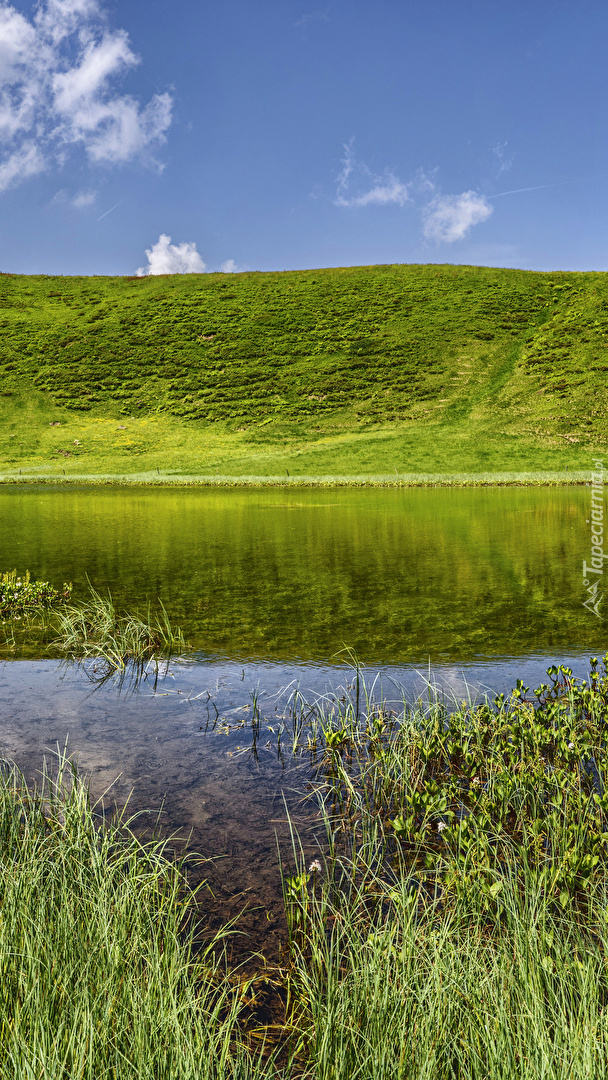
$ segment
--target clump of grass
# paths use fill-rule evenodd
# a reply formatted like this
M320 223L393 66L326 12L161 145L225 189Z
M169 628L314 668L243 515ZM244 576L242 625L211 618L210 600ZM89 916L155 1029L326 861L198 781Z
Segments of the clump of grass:
M557 1080L574 1080L605 1075L608 1067L608 937L605 914L605 884L591 893L585 922L550 905L533 874L507 876L501 895L500 913L492 919L474 903L461 898L456 906L445 907L439 894L427 894L417 874L391 872L390 861L382 868L376 856L383 846L382 826L367 821L364 827L369 847L359 846L356 858L336 857L330 872L307 874L305 918L292 937L293 976L292 992L299 1005L298 1025L311 1077L343 1080L357 1076L369 1080L530 1080L541 1076Z
M165 608L161 602L161 615L152 616L149 608L147 618L143 619L133 614L120 614L116 611L110 591L105 598L91 586L88 599L79 605L69 605L56 614L56 625L60 633L54 644L62 648L71 658L80 660L97 659L106 671L123 671L130 665L142 668L150 661L154 662L174 656L183 651L186 646L181 630L172 626Z
M17 570L6 572L0 576L0 618L3 622L8 619L17 619L46 612L57 605L65 603L70 598L72 588L70 584L64 583L62 590L55 589L49 582L39 581L31 581L29 569L23 577L17 575Z
M120 818L113 821L95 815L83 782L63 758L55 781L46 776L39 790L30 789L14 767L0 774L0 1070L3 1076L74 1080L86 1077L143 1080L196 1080L273 1075L273 1061L263 1066L259 1051L249 1050L242 1028L243 996L237 983L229 980L222 957L226 931L219 932L204 948L197 942L196 897L184 878L184 866L169 860L164 842L140 842Z

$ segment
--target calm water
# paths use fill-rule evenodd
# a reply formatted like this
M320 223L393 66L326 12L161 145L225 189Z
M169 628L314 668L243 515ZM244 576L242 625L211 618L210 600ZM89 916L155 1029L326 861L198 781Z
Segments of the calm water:
M582 608L581 565L588 552L588 488L540 489L257 491L0 488L0 566L29 568L32 575L57 582L72 580L76 596L84 594L87 576L99 588L110 586L119 603L132 607L160 598L196 649L207 656L307 664L330 662L345 645L370 665L469 663L474 659L585 652L602 638L595 618Z
M371 678L380 669L389 698L398 682L414 693L425 671L462 696L469 686L508 691L518 677L537 686L548 664L566 660L584 676L589 655L605 653L608 643L603 623L583 608L582 562L588 551L589 488L539 489L242 491L0 487L0 566L54 582L73 581L75 599L86 594L87 578L99 589L110 586L118 605L131 609L161 600L196 652L194 663L175 666L155 689L149 680L137 694L121 694L111 684L96 690L80 672L44 655L0 663L1 750L31 772L39 768L43 753L66 742L90 777L96 795L121 774L112 791L120 803L133 790L133 806L163 807L166 828L192 830L194 844L207 854L225 856L212 870L218 895L263 905L256 925L270 935L277 927L265 916L277 883L275 831L285 841L283 795L304 824L307 812L292 793L306 787L306 764L278 760L272 733L262 737L257 759L251 755L248 732L235 727L259 687L264 718L273 727L296 683L311 696L349 683L343 649L353 650ZM209 719L227 720L209 730Z

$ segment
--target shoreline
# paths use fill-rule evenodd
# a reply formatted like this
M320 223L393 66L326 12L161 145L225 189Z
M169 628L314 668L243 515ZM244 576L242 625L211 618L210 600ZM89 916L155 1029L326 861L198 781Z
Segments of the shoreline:
M69 485L232 488L293 487L329 488L352 487L394 488L435 487L580 486L591 483L591 470L485 473L419 473L339 475L265 476L195 475L153 471L125 474L73 474L63 475L52 473L0 473L0 485Z

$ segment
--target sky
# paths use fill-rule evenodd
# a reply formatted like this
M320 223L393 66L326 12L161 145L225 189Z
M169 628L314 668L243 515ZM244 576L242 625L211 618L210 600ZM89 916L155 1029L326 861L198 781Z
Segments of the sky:
M544 270L604 270L608 268L608 170L606 48L608 40L608 4L600 0L347 0L55 0L0 2L0 271L31 274L117 274L294 269L392 263L456 263Z

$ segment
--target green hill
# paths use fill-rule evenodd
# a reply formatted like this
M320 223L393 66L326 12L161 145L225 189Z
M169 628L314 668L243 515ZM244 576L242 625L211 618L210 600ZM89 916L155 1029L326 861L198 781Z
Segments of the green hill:
M448 473L590 468L590 453L601 453L608 438L607 389L608 275L597 273L543 273L470 267L397 265L298 272L191 275L141 278L61 278L0 275L0 469L3 473L74 474L148 472L239 475L308 474Z

